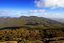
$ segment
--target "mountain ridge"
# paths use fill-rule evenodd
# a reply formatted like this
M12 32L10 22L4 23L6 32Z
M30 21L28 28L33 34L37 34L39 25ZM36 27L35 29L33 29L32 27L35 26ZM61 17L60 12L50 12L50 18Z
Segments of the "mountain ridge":
M61 22L57 22L57 21L46 18L42 17L32 16L26 17L28 16L22 16L18 18L8 18L10 17L6 18L0 18L0 27L6 27L19 26L25 25L28 26L36 26L49 27L60 27L58 26L63 27L64 26Z

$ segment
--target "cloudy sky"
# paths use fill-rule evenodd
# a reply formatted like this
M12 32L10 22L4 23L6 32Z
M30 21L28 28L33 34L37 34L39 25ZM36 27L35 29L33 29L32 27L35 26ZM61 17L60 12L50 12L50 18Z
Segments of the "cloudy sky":
M64 0L0 0L0 17L4 16L3 17L9 16L10 17L14 17L27 16L37 16L42 17L55 18L64 18Z

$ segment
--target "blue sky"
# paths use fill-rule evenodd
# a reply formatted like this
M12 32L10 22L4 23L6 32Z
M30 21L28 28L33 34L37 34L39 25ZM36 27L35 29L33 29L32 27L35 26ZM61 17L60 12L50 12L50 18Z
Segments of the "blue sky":
M5 8L14 9L22 9L20 10L24 9L23 10L27 9L31 9L35 7L34 6L33 4L34 4L33 0L0 0L0 8L3 8L7 9Z
M64 18L64 0L0 0L0 17L5 16L15 17L26 16L38 16L42 17L55 18Z

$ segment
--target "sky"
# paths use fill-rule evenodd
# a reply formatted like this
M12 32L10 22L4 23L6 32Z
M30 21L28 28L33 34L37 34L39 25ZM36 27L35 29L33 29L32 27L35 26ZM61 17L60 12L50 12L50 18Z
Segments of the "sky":
M27 16L37 16L41 17L54 18L64 18L64 0L0 0L0 17L14 17Z

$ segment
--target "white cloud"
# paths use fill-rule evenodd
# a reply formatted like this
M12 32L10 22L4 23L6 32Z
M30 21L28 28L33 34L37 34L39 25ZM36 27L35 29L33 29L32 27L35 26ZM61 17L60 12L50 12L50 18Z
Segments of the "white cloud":
M37 8L43 8L44 7L44 3L43 0L35 0L34 2Z
M38 8L48 7L55 8L60 7L64 8L64 0L46 0L42 1L44 0L38 0L40 1L35 0L35 3Z
M47 11L45 10L30 10L30 12L35 13L43 13Z
M45 0L45 6L48 7L64 7L64 0Z
M18 10L0 10L0 17L4 16L5 17L14 17L27 16L37 16L42 17L55 18L64 18L64 13L58 12L54 13L56 12L45 11L47 10L43 10L39 9L41 10L35 10L23 11L25 12Z
M41 14L43 14L47 11L45 10L40 10L42 9L38 10L30 10L30 16L41 16L42 18Z
M41 8L45 7L44 6L44 4L43 0L36 0L34 1L36 6L36 7Z
M11 10L0 10L0 17L4 16L5 17L9 17L7 16L12 17L19 17L21 15L21 11Z
M64 13L55 13L47 12L41 15L42 17L51 18L64 18Z
M20 16L35 16L35 15L37 16L40 15L40 14L45 12L45 10L28 10L28 11L23 11L23 10L21 11L21 10L7 10L7 9L6 10L0 10L0 17L20 17ZM36 14L36 13L38 13ZM37 15L37 14L39 14Z

